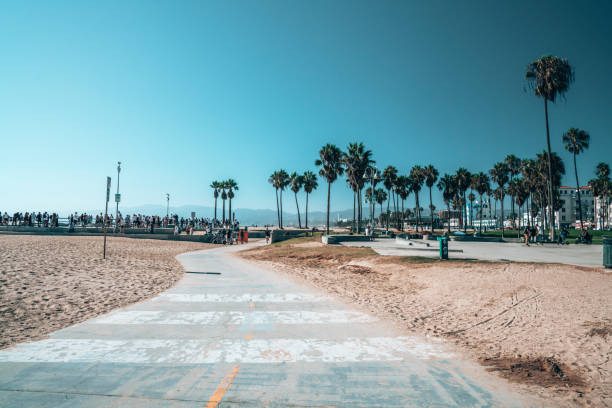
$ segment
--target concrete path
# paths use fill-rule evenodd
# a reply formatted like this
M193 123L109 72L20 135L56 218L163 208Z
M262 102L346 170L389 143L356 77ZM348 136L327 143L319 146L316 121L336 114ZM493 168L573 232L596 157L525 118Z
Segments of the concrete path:
M464 241L449 241L449 250L460 250L464 252L449 252L449 258L454 259L477 259L481 260L554 263L560 263L591 267L602 267L603 261L603 245L563 245L551 244L526 246L518 243L468 242ZM438 241L427 241L431 246L425 250L424 241L415 241L414 247L403 244L390 239L380 239L370 242L345 242L341 245L350 246L369 246L382 255L419 256L439 258Z
M477 366L462 360L440 341L403 335L372 316L292 281L277 273L254 266L230 255L239 248L229 247L185 254L178 257L189 273L173 288L154 299L130 306L56 332L47 339L0 351L0 407L61 407L317 407L322 406L355 407L438 407L533 406L537 404L509 391L506 383Z

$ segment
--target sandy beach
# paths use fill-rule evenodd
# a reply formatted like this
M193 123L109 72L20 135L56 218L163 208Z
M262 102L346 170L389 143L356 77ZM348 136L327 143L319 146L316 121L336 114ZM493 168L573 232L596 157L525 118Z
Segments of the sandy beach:
M136 239L112 237L108 238L107 259L102 259L103 241L101 237L32 236L0 235L0 349L19 342L41 339L48 333L85 320L123 306L152 297L174 285L183 275L183 269L175 257L179 253L209 248L211 245L202 243Z
M554 400L556 406L612 406L612 299L612 275L599 269L559 265L457 261L445 262L414 258L403 258L377 255L371 249L323 246L315 241L295 244L282 244L253 249L242 253L243 258L266 264L338 296L394 322L403 329L446 339L447 343L514 383L518 390Z

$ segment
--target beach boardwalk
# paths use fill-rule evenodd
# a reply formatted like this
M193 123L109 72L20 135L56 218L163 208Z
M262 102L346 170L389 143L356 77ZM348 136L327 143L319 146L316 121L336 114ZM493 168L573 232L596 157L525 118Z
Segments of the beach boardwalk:
M371 315L291 280L280 273L247 263L233 256L236 246L179 255L179 259L189 273L172 289L151 300L139 303L53 333L48 339L19 345L0 351L0 407L138 407L297 406L380 407L533 406L534 402L511 392L506 383L477 366L462 359L440 340L405 335Z

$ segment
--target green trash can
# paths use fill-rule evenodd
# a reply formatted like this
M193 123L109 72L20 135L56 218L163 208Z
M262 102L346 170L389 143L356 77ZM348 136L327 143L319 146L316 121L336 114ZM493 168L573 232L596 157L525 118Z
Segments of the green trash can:
M440 259L448 259L448 238L446 237L438 237L439 244L439 248L440 252L439 253Z
M612 236L604 236L603 239L603 264L605 268L612 268Z

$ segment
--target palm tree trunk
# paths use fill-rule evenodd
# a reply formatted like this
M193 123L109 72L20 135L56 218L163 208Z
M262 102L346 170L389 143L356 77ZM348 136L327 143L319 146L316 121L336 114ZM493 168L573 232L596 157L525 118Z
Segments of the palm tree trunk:
M305 224L305 228L308 229L308 201L309 195L310 194L306 193L306 203Z
M299 206L297 197L297 193L294 192L298 217L298 221L299 229L301 229L301 222Z
M358 189L357 194L357 200L358 198L357 207L357 233L361 233L361 228L362 208L362 200L361 189Z
M432 235L434 233L433 222L433 211L432 192L432 187L429 187L430 208L431 227L431 231Z
M214 214L214 218L217 219L217 202L218 198L215 197L215 205Z
M480 206L479 210L480 214L479 215L479 234L482 234L482 210L483 206L482 195L480 195Z
M222 202L223 200L223 214L222 212L223 218L222 223L224 224L226 219L225 216L225 201L227 200L223 199Z
M278 188L275 189L276 193L276 197L277 211L277 218L279 230L281 227L280 212L279 201Z
M280 192L280 229L283 229L283 198L282 200L283 194L283 189L281 189Z
M504 206L504 197L503 193L500 200L501 210L501 237L503 240L504 236L504 210L503 212Z
M388 194L387 195L387 207L386 226L386 230L388 233L389 227L389 208L390 204L391 194L389 189L387 189Z
M356 192L357 191L353 190L353 213L352 228L352 232L354 233L356 229Z
M330 231L329 226L329 222L330 204L330 191L331 183L328 182L327 202L327 207L326 222L326 226L327 234L328 236Z
M229 198L229 214L230 223L233 223L232 206L232 200L233 199Z
M576 157L576 153L573 154L575 173L577 189L577 192L578 206L580 223L581 227L581 231L584 230L581 205L580 193L580 189L577 170Z
M548 178L549 186L548 186L550 219L551 221L550 225L551 239L554 243L555 239L555 230L554 207L553 202L554 198L553 193L552 167L551 160L551 150L549 128L549 124L547 103L547 99L544 98L545 109L546 129L547 144L548 154Z
M448 217L447 215L448 230L449 235L451 232L451 219L450 206L450 202L448 202L447 205L447 211Z
M401 220L402 232L404 229L405 211L405 201L406 200L402 199L402 213Z
M462 214L465 214L465 218L467 218L467 211L465 207L466 207L467 202L466 198L466 194L464 191L463 196L463 207ZM463 227L465 233L467 230L467 222L464 218L463 223Z

